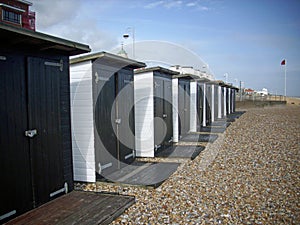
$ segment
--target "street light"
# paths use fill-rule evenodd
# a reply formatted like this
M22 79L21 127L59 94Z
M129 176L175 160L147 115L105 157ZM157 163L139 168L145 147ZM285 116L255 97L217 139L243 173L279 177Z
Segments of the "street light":
M225 73L224 75L225 79L225 83L227 83L228 79L228 73Z
M134 27L128 27L123 35L123 38L126 39L130 37L130 33L132 37L132 55L134 60L135 58L135 31Z

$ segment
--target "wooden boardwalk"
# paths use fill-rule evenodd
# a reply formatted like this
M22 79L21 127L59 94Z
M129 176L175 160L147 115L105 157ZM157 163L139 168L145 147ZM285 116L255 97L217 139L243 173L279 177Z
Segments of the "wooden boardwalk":
M110 174L105 175L105 177L98 177L98 181L119 183L131 185L142 186L147 186L156 188L159 186L175 172L180 164L181 163L159 162L146 162L134 161L133 163L125 167Z
M125 196L114 194L108 194L92 192L73 191L41 206L18 217L8 222L7 225L51 225L63 225L76 224L85 225L104 224L108 224L111 222L124 212L126 208L130 207L135 201L135 196Z
M164 150L156 154L156 157L181 158L188 158L192 160L196 158L205 148L204 146L183 146L177 145L179 146L171 146Z

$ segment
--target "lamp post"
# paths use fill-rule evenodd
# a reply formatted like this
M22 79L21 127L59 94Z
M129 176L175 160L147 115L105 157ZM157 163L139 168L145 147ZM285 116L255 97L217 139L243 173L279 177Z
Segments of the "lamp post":
M123 35L124 36L122 37L126 39L130 37L130 33L132 37L132 56L134 60L135 58L135 31L134 27L128 27Z
M228 73L225 73L224 75L225 79L225 83L227 83L228 79Z

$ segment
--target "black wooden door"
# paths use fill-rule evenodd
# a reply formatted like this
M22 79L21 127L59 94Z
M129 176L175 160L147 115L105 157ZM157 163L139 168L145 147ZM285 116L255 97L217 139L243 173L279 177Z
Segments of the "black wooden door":
M159 77L155 77L154 80L154 142L156 151L162 150L172 142L173 131L172 120L172 85L171 80Z
M170 80L164 80L164 96L163 105L164 109L163 116L164 121L167 127L166 135L164 143L164 145L168 145L171 144L173 136L172 114L172 81Z
M25 137L24 132L27 128L26 80L24 62L23 57L16 55L1 54L0 63L0 119L1 123L0 128L0 178L1 182L0 189L0 224L11 216L18 215L32 208L32 189L30 171L30 166L29 143L27 138Z
M211 122L211 115L212 99L212 89L211 91L212 86L209 84L204 85L206 86L206 125L209 125Z
M117 150L116 124L115 117L116 112L115 111L114 101L116 96L116 76L115 72L101 64L94 63L93 66L94 75L97 75L96 79L93 79L93 83L94 87L93 96L95 103L95 107L94 111L95 117L95 144L96 166L100 167L97 171L102 174L109 173L118 169L119 163L119 158Z
M33 58L29 57L27 66L28 70L28 130L36 130L36 135L32 137L28 136L30 146L32 181L33 185L34 201L33 203L34 207L38 206L48 201L57 194L59 194L64 187L63 153L62 144L62 136L60 120L60 76L63 76L63 73L67 73L68 69L61 67L61 62L58 60L49 60L38 58Z
M64 190L64 177L62 151L62 146L60 124L60 75L65 72L60 71L60 62L36 58L28 58L26 67L24 57L14 55L10 55L5 57L1 56L0 65L1 72L0 79L0 117L1 121L0 132L1 156L0 160L1 178L3 185L0 185L1 200L0 213L0 222L12 216L18 215L42 204L48 201Z
M199 82L197 85L197 113L198 117L197 122L197 127L198 131L199 131L202 125L203 119L203 95L202 86Z
M189 81L187 80L182 80L179 80L179 92L178 96L179 100L178 104L179 114L179 134L181 135L185 135L189 132L190 128L190 88Z
M154 140L155 150L160 150L162 147L164 141L164 137L167 132L167 128L165 123L162 121L164 120L163 116L164 112L163 95L164 94L163 90L164 86L163 81L162 79L158 77L154 77Z
M126 164L131 163L134 159L134 150L135 146L134 131L134 107L133 109L134 101L134 95L133 78L132 71L123 69L118 72L117 80L117 86L118 94L116 100L116 115L117 137L117 144L120 161Z

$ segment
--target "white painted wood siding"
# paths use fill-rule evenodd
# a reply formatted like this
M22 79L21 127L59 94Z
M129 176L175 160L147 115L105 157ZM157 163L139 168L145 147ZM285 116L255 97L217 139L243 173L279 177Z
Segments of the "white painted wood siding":
M172 111L173 109L172 113L173 131L173 142L178 142L179 140L179 120L178 103L178 78L174 78L173 80L172 78Z
M94 116L92 92L92 63L89 61L81 63L70 65L70 79L71 111L72 142L73 161L74 179L75 181L92 182L96 182L95 171L95 163L94 140Z
M141 73L134 75L134 92L135 114L135 135L136 157L154 157L154 115L153 78L153 72L144 72L146 73Z
M196 132L197 130L197 83L194 81L190 81L190 131L192 132Z

